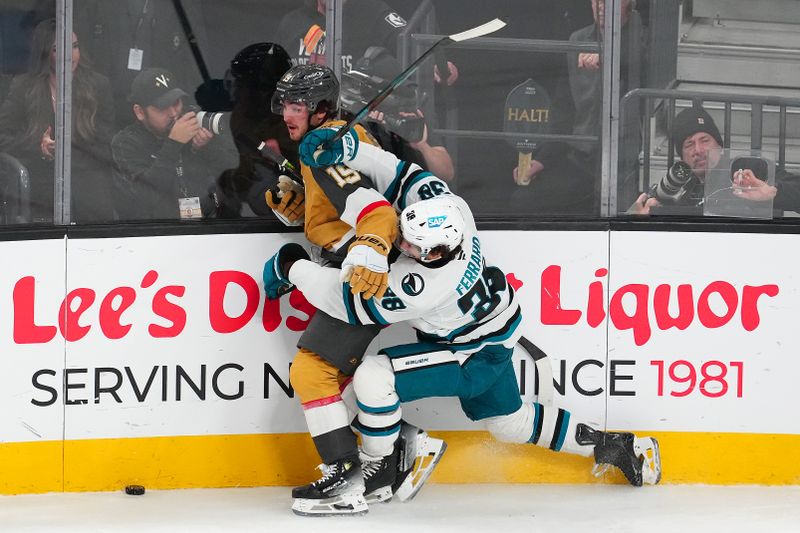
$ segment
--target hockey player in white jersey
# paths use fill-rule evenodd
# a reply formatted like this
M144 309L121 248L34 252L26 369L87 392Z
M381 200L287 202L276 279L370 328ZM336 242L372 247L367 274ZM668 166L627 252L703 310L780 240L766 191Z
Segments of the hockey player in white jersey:
M362 435L362 446L368 460L364 464L365 476L380 476L389 472L387 457L391 457L400 428L401 402L432 396L458 396L468 418L485 421L486 426L499 440L532 443L555 450L594 456L597 463L618 466L633 485L660 481L660 460L656 439L635 437L632 433L601 432L575 420L568 411L538 403L522 404L511 362L512 349L520 335L521 313L512 289L501 270L486 263L472 216L464 201L443 189L439 198L410 205L401 214L401 237L396 244L407 256L397 254L389 272L389 289L382 299L364 300L353 296L346 284L340 282L337 273L300 258L298 253L282 254L292 261L281 261L279 251L274 262L286 286L299 286L311 303L335 317L352 324L382 324L407 321L417 330L420 342L384 350L377 356L367 357L355 374L354 385L360 411L357 426ZM348 162L356 167L370 164L374 168L387 165L399 175L403 164L384 152ZM325 152L317 150L313 157L326 161ZM418 490L420 482L407 490Z
M378 326L350 326L330 318L305 331L301 339L326 361L335 361L338 368L348 368L342 375L334 374L315 357L295 358L290 375L295 391L301 399L309 431L323 460L322 477L312 483L293 489L293 512L304 515L362 514L368 511L363 493L366 480L367 501L378 478L370 475L363 479L356 441L349 427L348 410L355 414L355 403L348 404L353 385L346 386L360 359L351 356L363 352L361 329L377 334ZM355 228L373 209L393 206L397 213L408 203L448 191L445 183L416 165L382 157L389 154L363 141L358 161L347 167L332 160L323 165L312 159L309 168L313 167L319 187L311 187L306 181L306 198L317 197L321 186L331 206L309 209L306 201L305 223L317 224L332 216L334 208L340 222L326 225L342 232L337 238L341 250L350 250L348 257L358 255L356 264L365 265L370 272L361 272L366 276L388 276L385 256L378 257L363 246L351 246L355 240L389 251L397 229L396 223L391 226L391 237L364 232L356 236ZM400 476L409 476L417 450L440 456L445 447L444 441L430 437L423 431L404 423L402 444L403 456L396 461ZM273 299L281 295L274 262L268 262L264 270L264 287L268 297ZM321 127L308 131L300 147L315 149L323 138L332 136L337 130L330 127ZM354 156L359 144L359 136L350 131L345 138L349 155ZM336 271L344 279L350 279L350 266ZM330 343L330 335L339 335L338 343ZM373 285L378 281L370 277L361 279ZM351 278L349 286L355 293L356 282ZM322 257L331 258L330 250L326 250ZM283 250L283 257L290 253L291 247ZM320 312L313 319L329 316ZM339 143L341 157L345 143ZM307 379L313 370L313 379Z

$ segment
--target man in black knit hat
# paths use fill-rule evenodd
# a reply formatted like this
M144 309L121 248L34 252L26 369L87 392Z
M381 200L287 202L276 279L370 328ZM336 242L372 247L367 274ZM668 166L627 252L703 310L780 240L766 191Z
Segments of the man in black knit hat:
M672 139L677 155L692 168L696 175L703 179L709 168L714 168L719 161L719 150L724 144L719 130L711 117L703 108L694 107L685 110L676 116L672 130Z

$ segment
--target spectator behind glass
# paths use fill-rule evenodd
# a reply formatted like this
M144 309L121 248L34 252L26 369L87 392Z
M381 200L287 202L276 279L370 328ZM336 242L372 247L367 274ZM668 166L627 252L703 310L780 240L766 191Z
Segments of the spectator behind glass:
M232 81L233 110L231 116L231 129L236 135L243 136L252 141L266 141L271 148L285 156L294 166L299 166L297 144L291 140L281 116L271 112L271 99L278 81L293 65L286 51L278 44L267 42L250 44L237 53L230 63L230 74Z
M720 132L711 115L700 106L684 109L674 119L671 134L676 153L682 162L676 162L674 166L683 163L689 166L696 179L688 182L685 193L677 204L664 206L647 192L641 194L626 213L640 215L661 214L703 215L704 185L708 171L717 168L720 161L723 142ZM738 172L733 178L733 194L748 201L759 202L774 200L774 209L779 210L796 211L800 210L800 176L778 169L775 175L775 187L766 183L766 176L757 176L749 169Z
M233 106L230 123L239 154L239 164L237 168L225 171L219 181L216 192L218 201L224 207L217 212L220 217L238 217L241 213L242 201L247 201L254 214L274 218L273 210L266 203L265 192L277 186L279 172L276 164L263 156L253 148L263 141L271 149L284 157L298 169L299 165L297 143L291 140L286 125L281 116L271 112L271 99L277 83L281 76L293 66L286 51L278 44L267 42L250 44L237 53L230 64Z
M558 82L567 76L564 54L536 52L514 46L498 49L447 47L448 58L458 66L459 79L451 88L455 107L445 121L439 121L438 125L452 129L482 132L501 132L504 126L506 94L530 76L544 88L553 100L558 93ZM504 215L510 212L509 198L518 188L511 177L517 158L517 151L509 140L477 134L457 137L457 152L453 152L456 168L457 191L478 213ZM503 2L503 12L515 14L506 20L507 26L490 35L490 39L515 38L565 40L591 16L590 7L585 0L508 0ZM485 22L498 15L497 5L490 2L470 2L467 10L458 0L436 0L437 13L448 15L437 18L442 34L453 34ZM585 15L578 21L573 17L566 17L579 4ZM525 205L516 212L529 213L530 209ZM440 108L434 117L445 117ZM424 107L427 120L432 117Z
M16 157L27 167L31 181L31 214L33 222L52 222L53 208L55 137L55 107L57 88L55 69L55 47L56 19L48 19L39 23L33 31L28 72L14 78L8 96L0 109L0 149ZM108 140L111 136L113 117L113 107L108 79L89 68L86 58L82 58L77 37L73 32L72 39L72 116L71 219L75 222L107 221L114 217L111 201L111 161Z
M369 115L370 119L364 124L384 149L395 154L399 159L416 163L446 182L451 182L454 177L454 166L451 156L439 138L431 135L423 113L417 106L418 94L414 84L407 82L395 90L378 108ZM401 65L386 48L374 46L367 49L364 56L356 60L353 72L343 74L341 102L343 110L349 114L343 118L348 119L362 108L364 104L375 96L396 76L402 71ZM386 118L394 119L393 125L387 124Z
M527 175L523 177L518 176L518 168L513 169L514 182L530 182L529 186L519 188L513 195L519 210L542 213L575 214L589 214L593 209L599 181L599 144L581 143L548 142L542 144L535 153ZM568 80L562 80L562 86L554 96L552 116L556 117L549 133L571 134L585 136L599 136L601 131L603 76L600 53L585 53L569 52L567 56ZM571 33L570 42L599 42L603 41L604 15L604 0L590 0L594 23ZM622 50L628 50L630 37L627 24L633 8L633 0L622 0ZM630 88L628 56L623 52L620 95L624 95Z
M369 46L382 46L394 51L398 36L408 23L382 0L346 0L343 11L342 62L342 72L349 72L353 67L354 59L361 58ZM284 47L297 65L310 63L325 64L325 19L327 0L303 0L302 5L289 13L282 18L276 34L276 41Z
M206 128L200 127L195 111L185 109L183 100L188 94L178 86L171 72L160 68L151 68L141 72L133 81L129 98L135 118L134 122L113 137L112 150L115 166L115 177L117 209L121 219L156 219L199 218L201 210L205 216L216 212L213 206L208 205L209 187L213 186L221 170L235 165L218 137Z

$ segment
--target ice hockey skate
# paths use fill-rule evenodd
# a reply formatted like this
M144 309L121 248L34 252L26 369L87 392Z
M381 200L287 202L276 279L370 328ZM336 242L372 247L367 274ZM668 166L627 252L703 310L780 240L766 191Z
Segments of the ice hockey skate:
M292 492L293 501L292 510L295 514L306 516L358 515L367 514L368 508L364 495L365 488L361 465L357 458L345 458L334 463L318 465L323 474L320 479L304 486L294 488Z
M415 497L431 474L446 450L447 446L443 440L430 437L424 430L410 424L404 423L401 429L400 444L400 454L398 460L398 469L399 473L395 482L394 494L402 502L409 501Z
M362 453L360 456L362 464L362 470L364 478L365 490L365 498L368 504L379 502L387 502L391 500L393 495L392 488L395 483L398 472L398 461L400 454L400 438L395 444L393 452L389 456L383 457L373 457Z
M594 444L594 455L596 464L593 473L598 476L605 472L609 466L615 466L620 469L630 483L635 486L640 486L644 484L657 484L661 478L661 467L660 454L657 440L651 437L637 438L633 433L619 432L606 432L595 430L584 424L578 424L576 431L576 439L579 444Z

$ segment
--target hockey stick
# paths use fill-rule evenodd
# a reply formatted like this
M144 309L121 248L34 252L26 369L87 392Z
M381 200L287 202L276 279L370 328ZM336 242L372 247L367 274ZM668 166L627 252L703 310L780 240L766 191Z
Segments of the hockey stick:
M192 53L204 82L211 80L209 72L198 45L197 40L181 0L173 0L173 4L177 16Z
M521 336L517 342L533 359L537 369L539 377L537 400L540 404L547 406L552 404L554 393L552 370L547 354L537 346L525 337Z
M304 188L303 178L294 165L279 153L274 150L267 145L266 141L257 141L242 133L234 134L235 139L242 144L259 152L263 158L275 164L279 170L283 172L302 188Z
M331 138L323 146L328 147L340 140L344 135L366 116L380 105L391 93L414 73L422 62L438 48L449 44L479 37L492 33L504 27L506 23L500 19L496 18L488 22L468 30L444 37L437 41L408 67L396 77L370 101L346 124Z
M256 148L261 154L265 158L273 162L295 182L302 188L305 186L301 175L297 170L295 166L279 153L275 151L267 145L265 141L262 141Z

